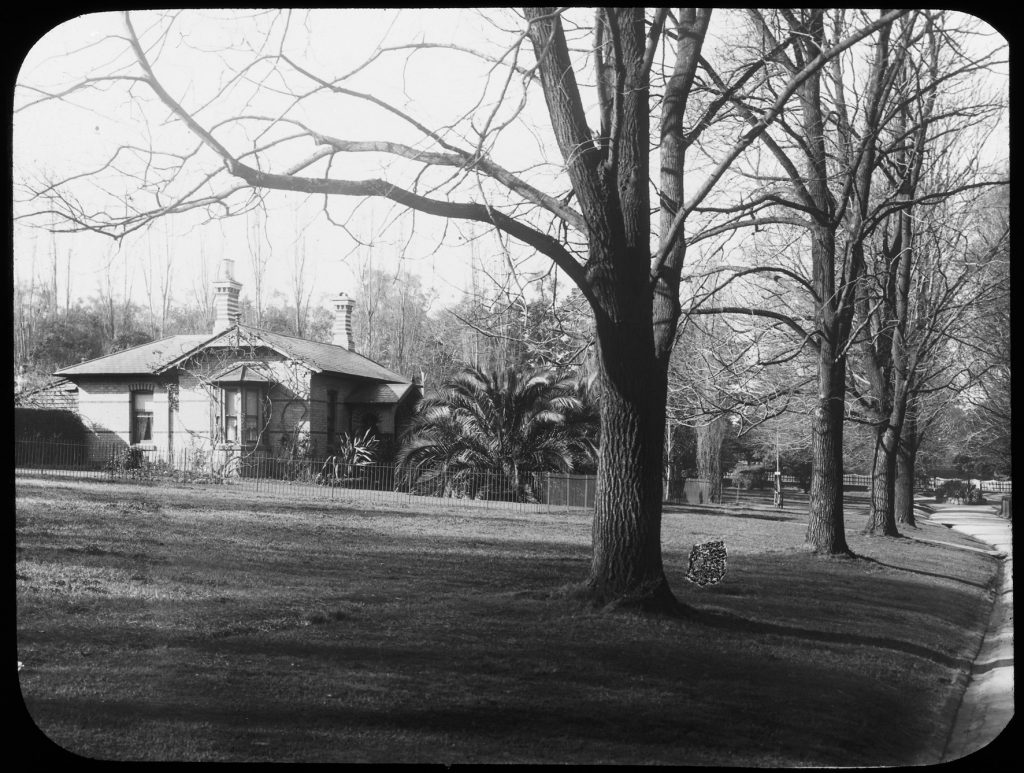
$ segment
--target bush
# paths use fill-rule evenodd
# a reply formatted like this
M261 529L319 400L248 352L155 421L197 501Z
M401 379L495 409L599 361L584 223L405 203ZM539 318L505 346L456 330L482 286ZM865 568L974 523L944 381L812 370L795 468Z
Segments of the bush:
M148 461L142 449L135 447L128 447L118 451L107 464L104 469L116 476L137 479L146 479L154 476L157 471L154 465Z
M940 503L950 500L956 500L963 504L972 505L983 504L985 500L980 489L968 481L960 480L946 480L935 491L936 502Z
M76 413L69 410L15 407L15 440L33 440L42 439L65 443L86 443L90 432Z
M757 489L762 489L765 485L765 475L763 470L759 468L753 469L743 469L735 471L733 475L734 484L739 488L744 490Z

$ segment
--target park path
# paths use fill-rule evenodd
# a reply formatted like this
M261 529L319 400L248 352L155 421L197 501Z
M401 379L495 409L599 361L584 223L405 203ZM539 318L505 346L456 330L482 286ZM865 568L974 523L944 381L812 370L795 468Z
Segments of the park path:
M969 675L969 680L942 759L946 762L964 757L987 746L1006 728L1014 713L1013 597L1012 574L1012 522L998 515L996 506L965 506L949 504L929 505L930 513L920 513L931 523L941 525L962 533L990 546L989 553L1001 560L995 600L984 638Z

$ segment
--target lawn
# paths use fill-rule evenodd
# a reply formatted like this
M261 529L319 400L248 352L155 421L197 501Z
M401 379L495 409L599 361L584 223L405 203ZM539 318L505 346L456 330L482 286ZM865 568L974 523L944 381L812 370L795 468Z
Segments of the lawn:
M663 529L667 571L678 596L696 610L688 620L649 618L577 607L560 590L586 576L591 522L585 514L524 514L456 508L423 512L241 498L216 490L19 479L16 490L17 627L21 690L31 719L59 747L99 759L360 762L650 763L741 766L934 764L941 753L989 607L996 564L989 556L947 545L859 536L860 515L849 517L849 540L859 559L818 559L801 550L805 522L799 511L670 508ZM724 582L700 590L684 577L692 543L723 538L730 553ZM913 534L963 545L975 544L956 533L927 524Z

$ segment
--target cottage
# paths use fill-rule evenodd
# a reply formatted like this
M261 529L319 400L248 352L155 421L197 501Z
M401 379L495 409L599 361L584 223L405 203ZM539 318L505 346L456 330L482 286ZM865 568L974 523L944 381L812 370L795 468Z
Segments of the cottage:
M91 445L96 456L109 453L110 445L139 447L167 459L184 450L218 452L221 457L235 456L290 458L301 456L323 457L335 449L343 433L374 432L388 449L422 395L422 380L410 380L355 352L350 319L354 302L343 293L332 300L335 316L332 343L322 343L262 330L239 323L238 310L239 283L233 279L233 260L223 260L214 286L215 321L211 334L176 335L59 370L54 374L77 387L77 410L93 433Z

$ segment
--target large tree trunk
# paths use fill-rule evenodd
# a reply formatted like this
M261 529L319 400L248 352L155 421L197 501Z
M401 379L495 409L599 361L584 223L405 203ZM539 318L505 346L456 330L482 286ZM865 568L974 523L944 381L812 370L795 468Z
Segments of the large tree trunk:
M888 419L885 424L876 430L871 486L871 500L868 521L864 529L864 533L888 536L900 536L895 521L894 501L895 497L895 482L897 471L897 448L899 440L898 429Z
M628 275L598 268L592 274L597 303L595 310L598 347L601 431L593 535L593 558L587 586L589 599L598 604L614 603L647 611L676 613L681 610L664 576L661 552L661 533L663 440L667 391L667 369L656 355L651 305L635 302L647 279L643 274ZM606 267L629 256L610 256L592 250L593 265Z
M805 543L816 552L831 555L850 553L845 537L843 498L843 427L845 407L846 346L853 312L849 289L842 285L842 271L837 279L834 201L827 184L829 178L828 159L825 146L825 123L821 100L820 73L815 73L800 86L798 92L801 109L802 134L807 144L808 166L805 183L808 195L814 204L818 221L811 229L811 256L813 285L816 296L816 326L819 333L818 364L818 394L812 417L812 476L809 500L809 518ZM811 10L807 28L810 34L804 41L808 58L819 54L824 40L823 10ZM852 264L846 282L856 282L856 267Z
M661 551L662 465L663 452L661 440L664 426L665 380L653 359L636 353L616 352L620 347L602 337L600 375L601 437L595 511L593 526L593 556L588 586L592 600L600 604L612 602L637 607L645 611L674 612L680 609L664 576Z
M851 554L845 538L843 499L843 440L845 381L845 358L835 359L829 340L823 340L819 353L818 374L819 395L812 417L812 471L809 501L809 519L805 543L816 552L831 555Z
M628 8L603 11L601 36L598 98L602 106L601 153L592 176L570 163L570 176L581 173L573 184L587 217L589 252L587 276L596 326L599 360L601 436L593 534L593 559L586 587L592 602L677 614L682 608L670 590L663 569L661 550L662 469L667 387L667 361L655 344L655 318L673 333L678 314L678 298L667 314L655 315L650 283L649 114L648 78L644 69L645 25L643 9ZM545 89L549 105L566 94ZM562 146L567 156L579 156L579 148Z

